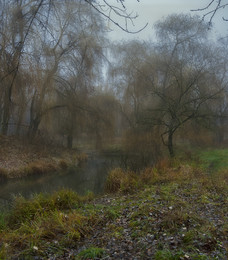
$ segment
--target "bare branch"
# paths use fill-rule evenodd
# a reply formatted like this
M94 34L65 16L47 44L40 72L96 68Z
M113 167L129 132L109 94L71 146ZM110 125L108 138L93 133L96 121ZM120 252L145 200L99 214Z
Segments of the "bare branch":
M134 26L133 20L137 18L138 17L137 13L136 15L132 15L132 13L127 13L127 11L125 5L124 5L122 0L118 1L121 3L122 7L123 8L120 8L116 6L111 5L105 0L103 0L104 4L105 5L103 7L101 4L96 5L90 0L83 0L90 5L99 13L110 21L116 26L120 28L122 30L128 33L135 34L140 32L146 28L148 24L147 22L143 27L138 30L134 31L129 30L127 24L128 24L127 21L131 21L131 22ZM113 12L118 16L124 19L125 21L125 27L124 27L118 23L115 19L111 17L111 13ZM101 9L105 7L107 7L108 10L105 12L105 11ZM106 14L107 11L108 14Z
M213 20L217 12L221 9L223 9L227 7L228 5L228 3L222 3L222 0L211 0L209 4L206 6L205 7L191 10L191 11L196 12L200 12L208 10L205 14L204 14L202 18L203 20L207 17L210 17L209 22L210 27L211 25ZM228 21L228 19L223 17L222 16L223 21ZM208 9L212 8L212 10L210 10Z

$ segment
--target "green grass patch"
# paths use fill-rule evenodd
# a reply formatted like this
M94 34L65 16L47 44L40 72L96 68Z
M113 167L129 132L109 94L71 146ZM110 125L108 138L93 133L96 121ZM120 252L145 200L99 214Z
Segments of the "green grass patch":
M105 255L105 250L101 248L94 247L90 247L90 248L84 250L79 253L77 258L75 259L80 259L84 260L89 259L95 259L100 258Z
M228 170L228 149L211 149L209 150L202 150L198 152L197 152L196 156L197 155L200 161L200 163L203 168L204 169L212 171L210 172L221 170Z
M186 259L184 257L184 253L182 252L173 253L172 251L165 249L167 250L158 250L155 254L155 258L153 259L158 260L178 260L184 258L182 259Z

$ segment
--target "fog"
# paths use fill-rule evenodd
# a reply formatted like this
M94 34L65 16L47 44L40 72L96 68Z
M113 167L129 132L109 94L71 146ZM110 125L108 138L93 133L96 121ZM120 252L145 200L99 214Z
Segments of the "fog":
M202 22L202 17L207 10L198 13L189 11L205 6L206 1L199 6L198 1L172 1L139 1L126 2L126 11L122 5L115 2L107 7L81 1L51 2L37 6L35 1L8 2L1 1L1 47L0 52L1 72L0 91L1 106L0 110L1 130L2 135L15 135L22 138L26 138L31 142L38 139L42 142L50 142L70 148L108 149L115 146L129 153L137 148L143 163L148 163L162 154L163 150L167 150L170 156L174 156L175 152L174 146L186 143L190 145L224 143L227 139L226 133L227 125L227 63L228 59L227 38L217 41L214 32L207 29L209 16ZM222 21L223 13L219 11L213 19L215 30L226 36L227 22ZM148 23L147 27L136 34L132 32L142 29ZM135 11L139 15L135 20Z

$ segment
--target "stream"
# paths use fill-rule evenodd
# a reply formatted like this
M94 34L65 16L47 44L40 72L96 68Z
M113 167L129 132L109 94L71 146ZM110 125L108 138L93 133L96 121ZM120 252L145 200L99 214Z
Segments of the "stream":
M104 185L107 175L110 170L118 165L118 160L112 156L103 156L93 155L95 156L89 156L89 160L80 167L76 167L67 171L60 172L56 173L52 173L40 175L36 175L8 181L0 184L0 210L6 209L11 207L12 199L16 196L21 195L29 199L32 195L42 192L47 193L52 193L63 188L72 190L76 192L81 195L86 194L89 190L95 194L99 194L103 193L104 189Z

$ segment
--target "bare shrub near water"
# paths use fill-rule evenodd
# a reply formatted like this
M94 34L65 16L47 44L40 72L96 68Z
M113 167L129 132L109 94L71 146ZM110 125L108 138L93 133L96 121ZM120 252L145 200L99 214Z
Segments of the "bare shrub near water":
M7 178L8 174L7 176L7 171L5 169L1 168L0 169L0 182L6 181L8 177Z
M137 133L139 132L128 131L123 139L123 149L124 151L122 157L122 166L127 169L128 168L134 171L138 172L142 169L146 167L151 166L161 157L161 151L160 140L151 132L143 132Z
M187 164L183 164L179 161L175 160L164 159L159 162L153 167L148 167L140 171L140 173L136 173L128 170L124 170L119 168L112 170L109 174L106 181L105 188L106 192L117 193L117 192L128 193L134 192L137 189L142 189L149 185L171 183L173 182L178 183L198 182L202 184L209 189L214 189L214 188L222 190L224 186L226 186L228 182L227 171L222 171L214 175L208 175L208 173L199 168Z
M108 176L105 186L105 191L108 192L114 193L120 191L126 193L126 192L130 192L136 189L137 187L138 181L138 177L134 172L130 171L125 171L120 168L115 168L117 169L112 170Z

